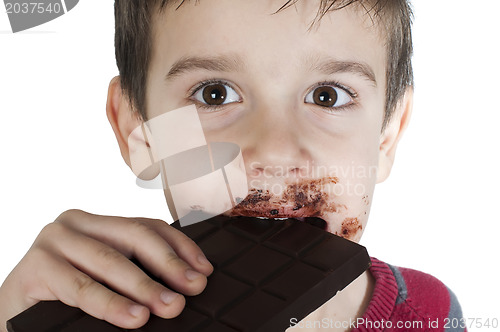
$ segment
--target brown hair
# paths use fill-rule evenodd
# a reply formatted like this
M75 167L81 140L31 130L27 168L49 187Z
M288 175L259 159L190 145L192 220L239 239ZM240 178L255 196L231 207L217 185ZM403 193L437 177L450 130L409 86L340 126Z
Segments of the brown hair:
M137 111L142 119L146 121L146 101L147 77L152 47L152 18L155 10L160 12L170 5L180 1L170 0L115 0L115 54L123 91L128 96L133 109ZM405 92L406 88L413 86L413 73L411 59L413 53L411 27L413 16L409 0L321 0L316 18L311 26L320 20L327 12L344 8L353 4L363 7L374 23L380 23L386 38L387 52L387 76L386 97L383 130L389 121L396 106ZM294 5L298 0L287 0L275 13ZM186 0L182 0L176 9L180 7Z

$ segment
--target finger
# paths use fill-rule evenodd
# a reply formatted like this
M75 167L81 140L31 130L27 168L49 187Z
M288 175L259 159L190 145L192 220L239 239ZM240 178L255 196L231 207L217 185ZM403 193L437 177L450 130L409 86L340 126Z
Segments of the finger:
M213 267L197 244L194 241L179 230L174 228L167 223L161 220L153 220L148 222L150 222L150 226L171 246L178 256L188 263L193 268L207 276L209 276L213 271Z
M103 242L125 254L127 256L137 258L145 268L157 277L161 278L170 287L177 291L187 295L196 295L202 292L207 283L206 276L196 271L187 263L183 259L179 258L173 248L154 230L144 222L132 218L110 217L93 215L84 213L79 215L80 220L79 222L70 221L71 225L79 231L91 237Z
M41 278L56 297L68 305L80 308L87 313L99 319L105 320L114 325L127 329L136 328L143 326L149 318L149 310L145 307L132 301L131 300L112 291L97 282L87 275L78 270L63 260L54 259L47 262L48 267L41 272Z
M133 219L147 225L156 230L159 235L172 247L179 257L184 260L196 270L207 276L213 272L213 267L197 244L180 231L172 227L162 220L157 219L116 217L96 215L79 210L68 210L59 217L66 225L99 239L106 243L111 244L129 258L134 253L130 252L130 247L122 246L104 237L102 232L96 230L101 230L104 222L110 222L110 228L115 227L113 223L118 222L126 222Z
M172 318L178 315L182 310L185 304L185 300L183 296L172 291L152 279L128 259L115 249L93 239L69 229L63 240L60 241L61 248L65 248L59 254L64 256L71 264L96 280L104 283L114 290L138 303L145 305L156 315L165 318Z
M75 215L72 217L65 217L61 215L60 219L65 219L65 224L113 246L128 257L133 255L129 246L122 246L111 239L107 237L103 237L102 229L116 229L116 222L122 223L127 222L133 219L147 225L156 231L173 249L179 257L185 261L192 267L206 276L210 275L213 271L213 267L197 244L180 231L172 227L162 220L157 219L139 218L129 218L104 216L91 214L80 210L71 210L66 213ZM105 221L109 227L104 226Z

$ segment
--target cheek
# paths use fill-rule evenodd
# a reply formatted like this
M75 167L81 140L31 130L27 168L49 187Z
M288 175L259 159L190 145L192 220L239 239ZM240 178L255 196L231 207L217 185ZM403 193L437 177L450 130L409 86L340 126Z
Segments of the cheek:
M351 200L350 205L347 206L344 212L340 214L334 226L330 231L335 234L358 243L367 224L371 202L373 191L371 191L371 196L367 193L360 198Z
M337 208L335 212L324 211L323 218L328 221L328 231L335 234L356 242L360 239L367 222L374 190L377 172L376 158L371 163L361 164L352 163L336 167L335 172L340 180L332 187L328 188L331 197Z

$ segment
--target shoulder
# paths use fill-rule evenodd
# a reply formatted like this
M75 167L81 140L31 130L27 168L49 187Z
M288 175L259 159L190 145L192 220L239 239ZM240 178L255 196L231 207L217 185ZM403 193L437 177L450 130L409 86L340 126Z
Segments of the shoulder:
M459 305L456 297L450 289L442 282L430 274L407 268L398 267L387 264L394 276L398 287L398 296L396 301L396 305L405 303L421 314L427 316L432 316L447 317L450 310L454 306Z
M411 269L394 266L372 258L372 264L380 270L385 269L388 274L392 275L389 281L395 289L397 286L397 294L393 301L393 306L391 316L392 321L404 320L421 321L425 327L429 327L429 323L438 322L439 326L438 330L445 331L444 326L447 320L462 319L462 313L460 305L454 293L442 282L430 274ZM372 273L376 280L376 288L379 281L376 273Z

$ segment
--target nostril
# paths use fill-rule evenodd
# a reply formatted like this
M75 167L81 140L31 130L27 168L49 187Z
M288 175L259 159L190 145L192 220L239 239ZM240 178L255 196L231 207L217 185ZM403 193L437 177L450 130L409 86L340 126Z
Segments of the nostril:
M249 169L247 176L251 178L255 178L259 176L260 172L259 170L255 169L251 169L250 171Z
M248 175L252 177L258 177L262 175L264 171L264 168L260 167L255 167L252 165L251 165L248 172Z

